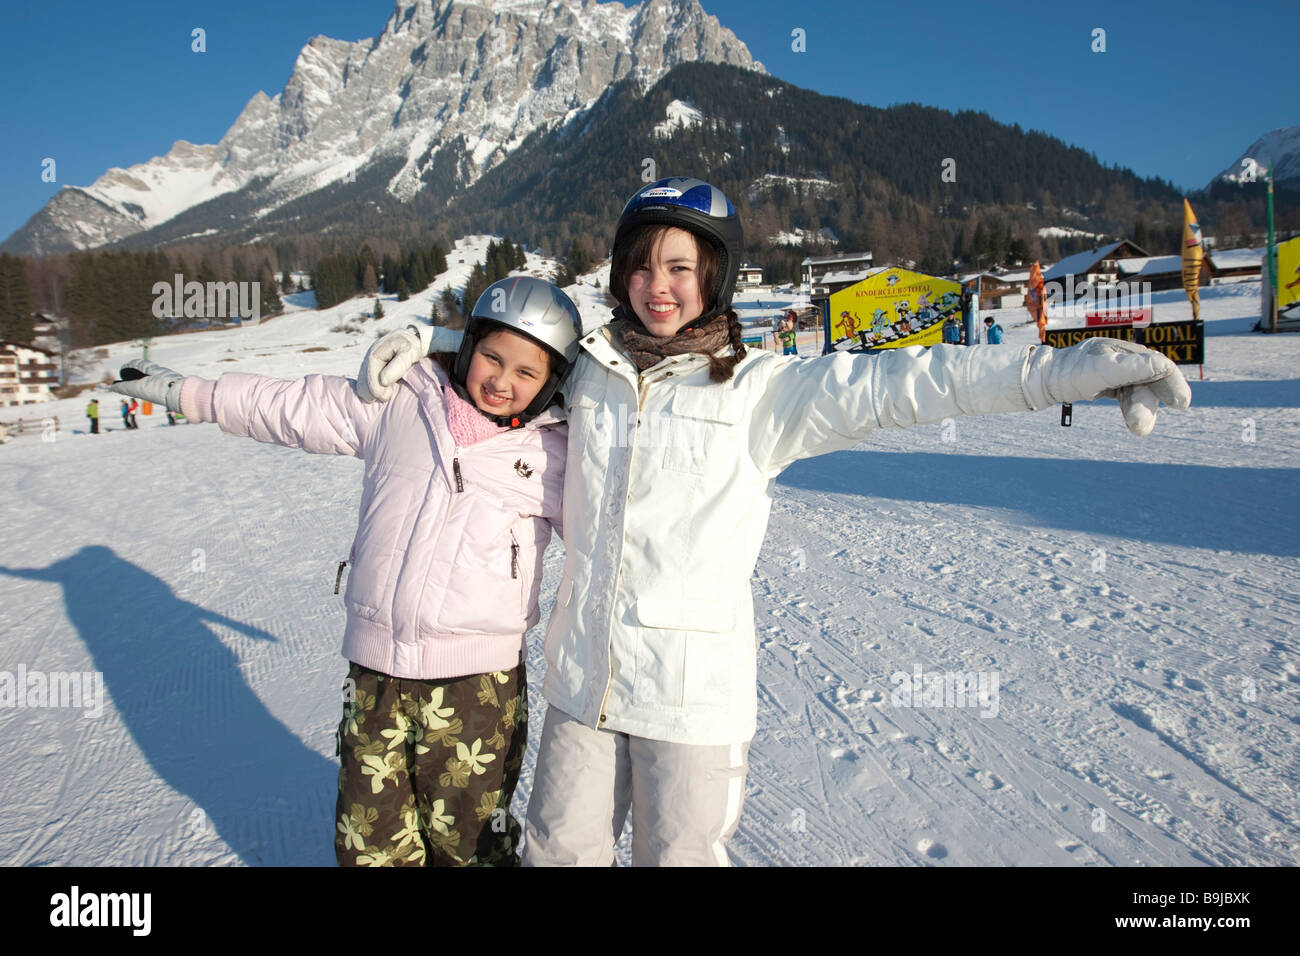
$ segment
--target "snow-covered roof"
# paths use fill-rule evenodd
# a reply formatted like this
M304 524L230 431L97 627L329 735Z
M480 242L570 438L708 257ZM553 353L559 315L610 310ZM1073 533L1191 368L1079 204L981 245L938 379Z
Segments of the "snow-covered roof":
M864 253L844 254L820 257L805 257L800 265L807 266L826 265L840 262L869 261L873 259L873 255L870 251Z
M849 270L827 273L820 279L824 283L831 283L856 282L887 270L888 267L881 266L860 270Z
M964 284L981 277L1005 284L1013 284L1027 281L1029 276L1028 271L1013 273L1000 274L995 272L985 271L960 275L957 280Z
M1043 276L1045 281L1063 278L1067 275L1079 275L1086 274L1088 270L1098 262L1106 258L1123 244L1124 240L1114 242L1066 257L1044 272Z
M1149 257L1143 260L1143 266L1135 273L1134 278L1141 279L1182 271L1182 257L1177 255L1169 256ZM1126 262L1131 260L1122 260Z
M1211 264L1214 269L1234 269L1262 267L1265 253L1264 247L1235 249L1211 252L1209 256Z

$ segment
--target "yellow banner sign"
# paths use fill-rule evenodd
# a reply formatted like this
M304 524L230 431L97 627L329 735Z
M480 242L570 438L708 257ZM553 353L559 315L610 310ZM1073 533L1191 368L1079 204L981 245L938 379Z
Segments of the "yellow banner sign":
M1284 309L1296 302L1300 302L1300 236L1277 245L1278 275L1278 292L1277 301L1279 309Z
M1201 230L1189 203L1185 197L1184 204L1184 223L1182 239L1182 253L1181 270L1184 289L1192 306L1193 318L1199 319L1199 279L1204 251Z
M941 343L943 322L954 313L960 316L960 286L958 282L900 269L886 269L830 296L831 344L847 340L859 341L873 348L890 348L917 345L927 346Z

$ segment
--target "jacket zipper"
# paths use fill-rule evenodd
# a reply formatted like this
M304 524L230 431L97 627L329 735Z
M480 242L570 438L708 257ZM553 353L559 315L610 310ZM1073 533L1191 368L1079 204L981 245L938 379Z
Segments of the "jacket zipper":
M606 708L609 696L612 691L613 667L613 640L611 635L609 642L609 671L605 693L603 694L598 724L603 725L607 720ZM649 381L645 381L643 389L639 374L636 389L638 393L637 420L636 425L639 429L641 415L648 392ZM635 436L629 453L628 472L628 479L629 487L632 473L631 456L635 452ZM616 590L617 588L617 573L616 575Z
M457 493L465 491L460 467L458 457L453 457L453 471Z
M339 594L343 572L350 562L355 561L355 539L346 559L340 562L338 566L334 591L335 595Z

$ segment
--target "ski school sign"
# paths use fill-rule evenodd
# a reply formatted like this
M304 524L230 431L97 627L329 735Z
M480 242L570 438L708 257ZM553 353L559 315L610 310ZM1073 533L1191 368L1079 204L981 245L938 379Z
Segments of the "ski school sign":
M1089 337L1109 337L1134 342L1160 352L1179 365L1204 364L1204 325L1202 320L1154 324L1148 319L1145 325L1130 321L1126 324L1091 322L1085 327L1048 330L1046 334L1046 344L1055 348L1070 347Z

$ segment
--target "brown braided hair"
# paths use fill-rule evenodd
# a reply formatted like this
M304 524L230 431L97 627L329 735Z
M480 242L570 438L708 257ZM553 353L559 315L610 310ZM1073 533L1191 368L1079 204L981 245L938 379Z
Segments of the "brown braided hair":
M631 232L615 251L611 264L610 291L630 315L634 312L629 303L630 297L627 290L627 277L637 268L646 265L668 230L680 227L663 224L649 224ZM745 357L747 351L743 343L743 332L735 309L729 308L721 315L726 318L732 355L722 357L709 355L710 379L715 382L726 382L732 377L735 365ZM721 273L721 263L717 252L711 244L689 230L684 230L693 237L697 253L697 276L703 301L713 303Z
M725 382L731 378L735 367L745 356L747 351L743 343L743 334L741 325L734 309L729 309L722 315L726 319L732 353L728 356L709 355L710 379L715 382Z

